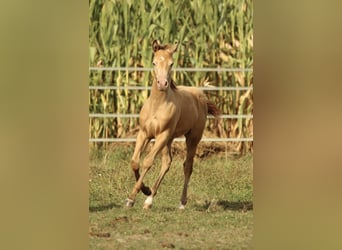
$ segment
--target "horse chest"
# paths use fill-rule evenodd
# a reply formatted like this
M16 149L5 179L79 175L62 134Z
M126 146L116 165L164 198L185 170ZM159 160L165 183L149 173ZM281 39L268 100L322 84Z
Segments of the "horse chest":
M144 110L140 117L142 118L140 121L140 125L141 127L146 133L149 137L154 137L162 132L167 130L171 130L175 127L176 121L177 119L178 121L178 116L176 110L176 109L173 105L169 105L169 106L160 107L154 110L150 110L148 113L148 109Z
M154 137L159 134L163 131L167 129L169 121L169 119L161 119L157 116L152 116L145 120L145 121L143 125L143 128L149 137Z

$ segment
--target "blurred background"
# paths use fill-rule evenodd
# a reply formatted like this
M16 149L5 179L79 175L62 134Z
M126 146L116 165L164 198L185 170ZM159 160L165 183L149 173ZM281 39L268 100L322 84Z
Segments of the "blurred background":
M220 129L215 131L214 119L209 119L204 137L214 138L226 138L225 149L229 148L234 151L241 152L252 151L253 127L253 18L252 0L234 0L154 1L150 0L112 1L100 1L90 0L89 11L89 135L92 146L99 147L106 146L117 138L133 138L138 128L138 113L149 94L151 82L152 52L151 44L154 39L158 39L162 43L180 43L178 50L174 55L174 72L173 77L177 85L197 86L203 88L209 97L222 111L223 117L220 125Z

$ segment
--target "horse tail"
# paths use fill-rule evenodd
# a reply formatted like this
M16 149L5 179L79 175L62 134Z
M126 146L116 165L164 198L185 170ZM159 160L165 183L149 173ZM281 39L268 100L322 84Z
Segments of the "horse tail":
M221 114L221 112L214 103L208 100L207 101L208 113L214 116L215 118L215 125L216 133L218 137L227 137L227 135L223 128Z
M214 103L208 100L207 102L208 112L210 114L216 117L220 116L221 114L221 112Z

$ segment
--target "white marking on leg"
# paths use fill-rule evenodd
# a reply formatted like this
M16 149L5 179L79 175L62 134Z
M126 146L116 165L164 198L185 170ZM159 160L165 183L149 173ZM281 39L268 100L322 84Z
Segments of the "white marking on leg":
M144 203L147 205L152 205L153 197L152 196L148 196L145 201Z
M185 204L184 206L181 202L178 208L182 210L186 209L185 208Z

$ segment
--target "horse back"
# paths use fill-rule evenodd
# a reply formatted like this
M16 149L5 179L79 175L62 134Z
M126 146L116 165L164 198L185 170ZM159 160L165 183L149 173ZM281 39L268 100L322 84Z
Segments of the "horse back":
M196 107L192 107L192 111L201 115L206 116L208 112L207 103L207 98L204 93L201 89L195 87L183 86L177 86L180 95L182 95L184 100L183 103L184 106L194 106Z

